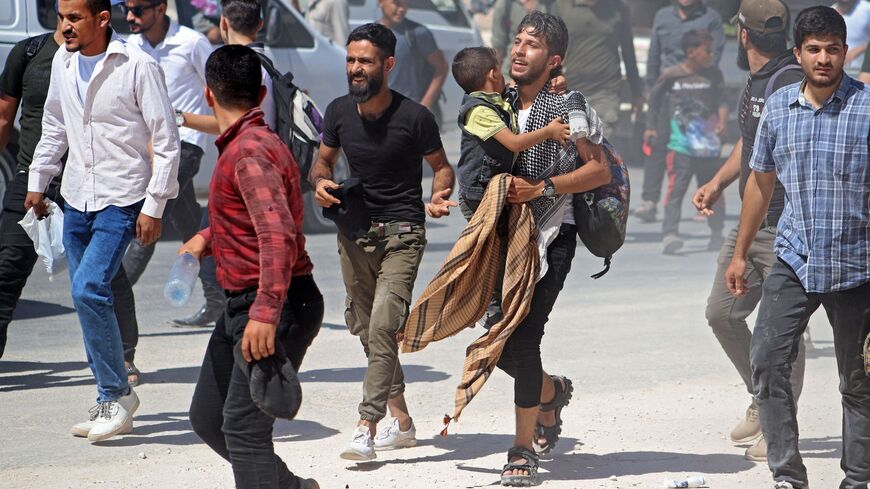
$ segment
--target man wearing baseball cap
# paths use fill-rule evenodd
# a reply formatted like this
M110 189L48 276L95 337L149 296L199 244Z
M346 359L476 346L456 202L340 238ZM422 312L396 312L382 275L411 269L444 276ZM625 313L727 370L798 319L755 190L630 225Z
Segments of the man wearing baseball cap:
M804 76L792 53L787 46L788 8L779 0L742 0L738 14L731 20L738 25L738 66L749 71L750 75L742 95L738 115L741 136L725 163L711 181L699 188L692 201L701 213L708 215L713 213L713 207L727 186L739 179L741 199L750 173L749 163L759 122L766 98L781 87L800 82ZM756 235L747 259L747 281L749 292L743 297L734 297L726 286L724 277L734 251L738 228L734 228L729 234L717 260L718 266L707 305L706 318L726 354L735 366L751 396L753 392L752 373L750 365L750 342L752 335L745 320L756 307L761 297L761 285L776 259L773 248L777 223L785 205L783 186L777 182L763 225ZM731 430L730 439L738 444L756 442L744 452L747 460L766 461L767 445L762 435L757 406L753 398L744 418ZM795 398L799 397L803 382L805 358L803 341L793 367L792 386Z

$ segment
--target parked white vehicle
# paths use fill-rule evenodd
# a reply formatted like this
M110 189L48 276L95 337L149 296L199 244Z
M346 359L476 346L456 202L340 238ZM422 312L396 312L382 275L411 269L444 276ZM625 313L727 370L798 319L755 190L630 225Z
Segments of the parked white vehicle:
M294 75L294 82L311 96L321 110L325 110L327 104L347 91L344 46L337 46L313 29L292 6L290 0L265 0L265 25L260 36L266 47L266 51L280 72L291 71ZM6 59L13 46L22 39L53 30L56 24L55 0L0 0L0 67L5 66ZM322 217L319 208L314 208L311 190L306 181L304 185L306 209L306 232L322 232L333 228L332 223ZM207 145L207 153L203 159L201 168L194 182L199 194L206 194L217 154L212 137ZM9 147L0 154L0 203L5 193L7 182L11 181L15 164L15 134ZM123 34L129 33L128 26L119 6L113 9L113 25L116 31ZM170 7L174 6L174 0L170 0Z

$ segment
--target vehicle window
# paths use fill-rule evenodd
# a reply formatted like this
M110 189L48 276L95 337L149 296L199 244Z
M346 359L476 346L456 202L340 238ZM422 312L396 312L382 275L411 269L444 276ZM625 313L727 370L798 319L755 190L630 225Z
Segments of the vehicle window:
M5 26L12 26L16 19L16 4L13 2L8 2L10 3L0 4L0 25Z
M265 20L265 28L261 31L259 36L267 46L285 48L313 48L315 44L313 37L299 20L281 3L272 1L268 5Z
M429 27L438 26L469 27L468 21L461 8L458 0L408 0L409 13L408 17ZM367 18L372 14L380 15L380 11L375 0L348 0L349 6ZM371 10L366 4L372 4ZM355 18L355 12L350 15ZM373 13L368 13L369 9Z
M114 5L111 10L111 23L113 30L119 34L127 35L131 34L129 24L126 19L126 15L120 5Z
M55 4L54 0L36 0L37 8L37 15L40 23L45 29L54 30L56 26L57 17L55 9ZM1 6L0 10L2 10Z

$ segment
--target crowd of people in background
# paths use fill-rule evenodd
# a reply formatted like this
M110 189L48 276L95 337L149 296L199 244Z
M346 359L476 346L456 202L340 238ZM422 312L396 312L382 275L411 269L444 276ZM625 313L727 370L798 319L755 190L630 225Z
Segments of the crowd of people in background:
M774 489L807 489L809 480L798 447L797 403L803 384L805 357L802 338L811 314L822 305L832 326L843 401L842 489L867 489L870 478L870 377L860 356L870 328L870 92L845 69L862 67L860 80L870 81L870 2L849 0L792 13L781 0L742 0L735 19L738 66L750 73L738 104L726 99L721 65L725 34L723 18L700 0L675 0L654 15L645 80L639 74L628 7L619 0L495 0L491 48L468 46L449 63L428 27L408 19L409 0L379 0L380 18L350 30L347 0L316 0L294 5L325 37L344 47L348 91L324 108L320 148L309 175L303 175L281 132L273 65L258 37L264 12L261 0L195 0L175 3L179 20L169 18L167 0L57 0L57 30L17 43L0 77L0 146L5 145L21 110L18 166L0 219L0 357L14 308L38 257L18 223L27 211L48 215L49 199L62 207L71 290L98 402L70 432L95 444L133 431L142 372L134 364L138 333L133 290L168 222L184 242L178 252L198 259L205 303L193 317L175 320L176 326L213 327L189 412L194 432L232 467L237 487L316 489L318 482L295 475L273 449L272 428L276 417L293 418L301 400L297 371L320 329L325 309L303 233L302 181L309 180L319 207L355 209L356 227L339 225L337 251L346 292L344 318L368 358L356 426L339 457L358 462L374 460L378 450L414 447L417 433L407 402L399 349L416 351L420 337L405 338L413 290L426 245L426 218L442 218L457 207L469 222L457 247L493 238L485 315L456 326L511 333L484 345L497 354L464 393L466 405L496 367L512 377L516 425L499 481L508 487L537 485L541 456L552 450L562 434L562 411L573 397L573 380L546 372L540 343L576 254L579 219L572 200L614 181L614 150L606 136L619 121L623 99L643 130L644 180L634 218L653 223L662 204L662 252L674 255L683 245L678 225L693 176L698 182L690 200L711 231L708 250L720 252L705 317L752 399L744 417L729 433L735 444L753 442L744 456L770 465ZM205 153L207 134L216 135L219 157L211 178L208 208L201 210L192 185ZM742 204L739 226L725 234L724 189L737 180ZM455 174L442 144L444 121L457 121L463 142ZM440 95L450 74L466 94L458 114L444 114ZM125 41L111 27L112 5L121 5L132 33ZM727 156L727 120L735 112L741 134ZM352 178L338 182L333 169L344 153ZM428 203L422 187L424 160L434 173ZM753 332L746 321L757 306L759 318ZM525 243L509 241L522 231Z

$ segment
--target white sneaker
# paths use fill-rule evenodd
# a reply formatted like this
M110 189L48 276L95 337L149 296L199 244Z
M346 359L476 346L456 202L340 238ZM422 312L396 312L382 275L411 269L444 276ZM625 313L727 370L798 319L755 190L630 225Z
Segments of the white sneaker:
M415 437L416 430L412 420L410 428L406 431L401 431L399 422L397 418L392 418L392 422L384 426L379 431L374 441L374 445L376 449L389 449L406 448L415 446L417 442Z
M89 410L89 420L84 422L79 423L73 426L70 431L73 436L80 437L87 437L95 424L96 419L101 409L101 404L97 404ZM119 434L128 434L132 432L133 426L132 418L129 418L127 423Z
M374 444L368 427L364 426L357 426L350 441L340 454L341 458L346 460L365 461L374 460L377 456L374 449Z
M132 387L129 391L131 392L115 401L102 402L93 425L88 434L88 440L93 443L103 441L122 433L126 425L132 426L132 419L133 415L139 406L139 399Z

